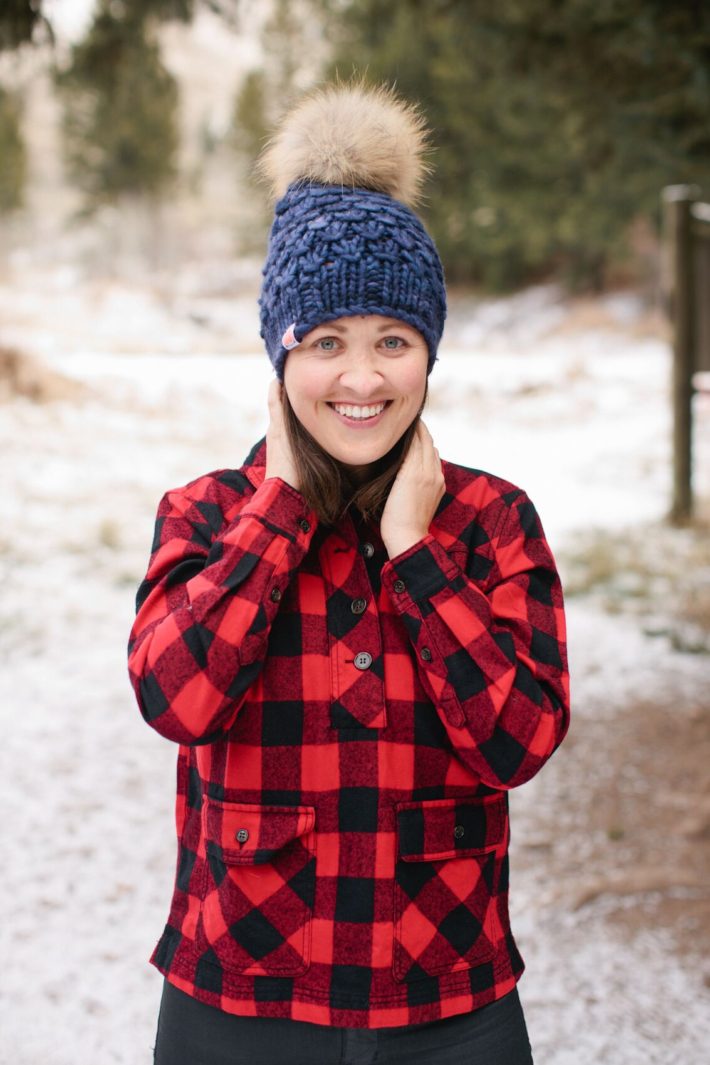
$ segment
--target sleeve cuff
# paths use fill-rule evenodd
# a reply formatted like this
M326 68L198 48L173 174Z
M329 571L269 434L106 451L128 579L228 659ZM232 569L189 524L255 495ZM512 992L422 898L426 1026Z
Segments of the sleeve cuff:
M430 533L424 538L411 546L405 551L386 562L382 570L382 579L394 603L416 602L431 598L448 587L457 577L462 576L460 568Z
M317 525L317 514L309 508L303 495L295 488L280 478L273 477L264 480L246 505L236 516L236 520L246 517L255 517L266 527L294 542L308 542Z

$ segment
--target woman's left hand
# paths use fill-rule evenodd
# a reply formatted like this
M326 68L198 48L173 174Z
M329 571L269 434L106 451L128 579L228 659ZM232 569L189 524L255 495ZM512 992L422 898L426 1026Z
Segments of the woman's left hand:
M429 526L445 491L445 482L438 451L425 424L419 420L410 447L393 483L380 521L380 532L390 559L401 553L428 534Z

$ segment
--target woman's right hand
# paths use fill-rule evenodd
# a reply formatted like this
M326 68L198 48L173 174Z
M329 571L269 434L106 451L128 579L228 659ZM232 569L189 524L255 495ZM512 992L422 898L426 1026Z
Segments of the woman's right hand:
M277 378L270 383L268 394L269 424L266 435L266 469L265 478L278 477L299 490L299 479L286 428L283 407L283 385Z

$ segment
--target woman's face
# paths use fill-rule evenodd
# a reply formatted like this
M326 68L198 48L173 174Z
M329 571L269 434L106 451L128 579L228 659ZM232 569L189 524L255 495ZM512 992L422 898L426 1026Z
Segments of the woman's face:
M416 329L400 321L378 315L338 318L315 328L287 355L284 372L284 386L296 417L321 447L335 459L349 466L357 479L365 479L370 466L385 455L397 442L420 411L426 390L428 353L426 341Z

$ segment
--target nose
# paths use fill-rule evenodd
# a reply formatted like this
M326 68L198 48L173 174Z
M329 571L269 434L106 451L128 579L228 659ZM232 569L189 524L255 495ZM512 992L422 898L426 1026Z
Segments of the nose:
M380 362L376 354L366 349L362 349L351 354L341 371L339 381L341 387L355 396L365 399L376 393L381 387L384 379Z

